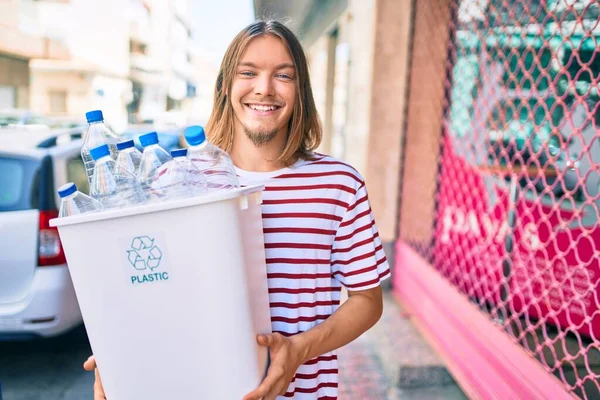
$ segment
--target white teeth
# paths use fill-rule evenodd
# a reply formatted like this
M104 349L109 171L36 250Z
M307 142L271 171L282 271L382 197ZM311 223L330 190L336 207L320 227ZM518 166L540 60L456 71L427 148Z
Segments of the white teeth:
M276 106L270 106L260 105L250 104L249 107L255 110L262 111L271 111L276 109Z

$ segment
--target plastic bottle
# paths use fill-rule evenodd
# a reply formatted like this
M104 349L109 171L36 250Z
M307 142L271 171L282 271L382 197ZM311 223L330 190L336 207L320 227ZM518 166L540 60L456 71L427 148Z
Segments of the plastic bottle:
M191 160L187 157L188 149L176 149L171 151L171 156L173 157L173 161L177 162L186 172L186 185L189 186L191 195L197 195L207 193L207 181L205 177L199 169L195 167Z
M116 159L117 155L116 145L121 139L105 125L102 111L98 110L86 112L86 118L89 125L85 134L81 152L81 156L84 162L86 172L88 179L88 183L91 185L94 166L95 164L93 159L90 153L91 149L99 146L103 144L108 144L110 149L111 158Z
M151 201L159 200L166 197L166 194L157 189L157 185L153 185L157 171L166 162L172 160L171 156L158 144L158 136L156 132L151 132L138 137L143 148L142 158L140 164L137 175L143 190L147 198Z
M192 162L203 174L207 181L208 191L238 188L239 184L232 161L228 154L207 141L204 130L201 126L196 126L187 127L184 134L186 140L189 145L188 153L188 157Z
M105 208L121 208L141 204L145 202L145 197L143 193L139 182L136 176L127 170L123 170L118 173L114 173L115 167L115 162L110 156L110 151L108 145L101 145L101 146L91 149L90 153L95 161L92 183L90 187L90 195L94 198L102 203Z
M61 198L61 202L59 212L59 217L64 217L98 211L104 208L100 202L78 191L76 185L72 181L58 188L58 193Z
M184 167L175 160L171 160L158 167L151 184L151 191L154 200L158 199L167 200L182 198L191 196L193 192L192 188L189 184L188 174Z
M138 171L141 161L142 157L142 153L135 148L133 139L121 142L117 143L117 147L118 153L115 164L115 173L119 173L123 170L127 170L135 175Z

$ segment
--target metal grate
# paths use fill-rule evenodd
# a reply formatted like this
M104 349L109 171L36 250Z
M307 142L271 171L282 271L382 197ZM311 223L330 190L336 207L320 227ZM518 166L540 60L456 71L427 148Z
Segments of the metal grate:
M442 121L441 164L434 182L414 178L420 173L405 168L403 204L412 191L409 186L435 183L435 217L431 245L408 239L414 248L429 259L436 269L484 312L532 357L563 382L566 390L584 399L600 398L600 134L600 2L593 0L450 0L452 12L447 69L445 114ZM425 46L443 49L447 36L430 37ZM427 227L414 226L413 230L427 231ZM400 232L404 236L415 236L413 232Z

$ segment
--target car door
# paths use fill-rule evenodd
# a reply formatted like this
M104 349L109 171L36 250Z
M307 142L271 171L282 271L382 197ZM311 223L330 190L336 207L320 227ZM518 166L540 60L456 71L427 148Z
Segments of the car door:
M0 153L0 239L0 293L0 305L14 303L23 299L29 294L38 262L40 213L38 209L39 199L39 192L42 164L41 160L22 156Z

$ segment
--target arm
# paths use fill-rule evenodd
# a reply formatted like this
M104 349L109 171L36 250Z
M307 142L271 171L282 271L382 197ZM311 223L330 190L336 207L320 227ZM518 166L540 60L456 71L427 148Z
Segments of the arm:
M361 291L348 291L349 298L335 313L321 324L305 332L290 338L293 342L297 342L299 348L303 349L303 356L302 363L326 353L337 349L353 341L373 326L380 319L383 309L381 285L377 287Z
M341 347L351 342L374 325L380 318L383 308L381 286L361 291L349 291L349 298L338 310L322 323L307 331L291 337L287 338L277 333L266 335L260 335L256 338L259 344L270 348L271 354L271 366L265 379L257 389L247 395L243 400L272 400L278 395L284 394L296 371L300 365L313 358Z

